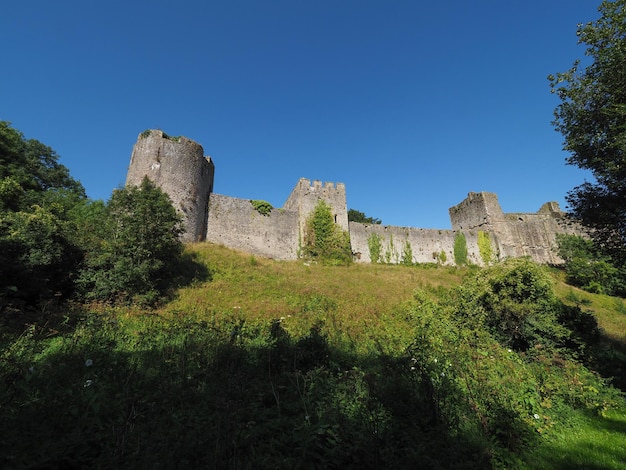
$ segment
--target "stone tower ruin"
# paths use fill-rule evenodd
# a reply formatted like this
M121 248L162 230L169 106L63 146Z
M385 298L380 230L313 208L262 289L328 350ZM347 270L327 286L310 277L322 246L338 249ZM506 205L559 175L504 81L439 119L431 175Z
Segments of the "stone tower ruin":
M140 134L133 149L125 185L139 185L146 176L168 195L183 218L184 232L181 238L185 243L204 240L207 227L207 214L209 194L213 191L214 173L214 165L210 158L205 156L201 145L184 137L171 137L159 130L149 130Z
M343 230L348 231L348 219L345 184L341 183L325 182L314 180L312 183L309 179L301 178L286 201L283 207L286 210L298 213L300 236L304 238L304 227L308 218L314 211L319 201L322 200L330 207L334 218L334 222L340 226Z

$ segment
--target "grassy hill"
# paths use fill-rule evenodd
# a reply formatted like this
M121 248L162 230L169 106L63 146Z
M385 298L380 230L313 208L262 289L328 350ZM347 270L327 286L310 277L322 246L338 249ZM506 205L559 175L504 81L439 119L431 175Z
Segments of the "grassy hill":
M11 468L623 468L626 461L626 403L623 396L626 341L626 305L622 299L586 293L563 284L561 272L520 263L487 271L430 266L355 265L333 266L262 259L209 244L190 245L187 250L204 269L198 271L196 282L177 291L175 298L157 310L143 311L135 307L75 306L19 330L2 326L0 410L0 467Z

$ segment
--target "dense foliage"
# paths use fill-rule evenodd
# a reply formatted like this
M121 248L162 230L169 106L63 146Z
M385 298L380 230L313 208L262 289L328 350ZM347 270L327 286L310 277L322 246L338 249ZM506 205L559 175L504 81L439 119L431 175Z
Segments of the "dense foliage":
M352 221L361 223L366 224L381 224L381 220L377 218L367 216L366 214L360 211L353 209L348 209L348 221Z
M80 300L120 301L139 300L145 303L153 303L171 287L181 262L182 245L178 238L181 230L180 219L167 196L146 179L139 187L116 190L109 202L89 201L81 184L70 176L68 169L59 163L55 152L38 141L26 138L6 122L0 122L0 311L21 312L25 310L44 311L51 302L55 304L73 296Z
M564 268L567 276L567 282L590 292L622 296L626 295L626 272L616 266L611 257L604 252L590 239L574 235L557 235L558 254L565 262Z
M33 139L27 140L22 133L11 127L9 123L0 121L0 310L5 308L18 309L70 295L73 289L73 278L81 258L81 253L74 238L77 226L71 216L71 207L85 200L85 192L80 183L70 177L68 169L58 162L58 157L52 149Z
M91 226L95 228L97 222L97 237L92 243L86 254L84 265L78 280L80 295L89 300L121 301L138 300L144 303L153 304L168 288L174 275L172 271L182 254L183 246L179 236L182 230L180 217L172 205L168 196L145 177L140 186L127 187L115 191L106 207L91 212L88 216L93 217Z
M350 243L349 234L338 225L335 222L330 206L322 200L320 200L311 215L306 221L304 239L303 254L316 260L337 264L349 264L352 260L352 253Z
M587 46L585 61L575 63L570 70L550 77L552 91L559 96L561 103L555 110L555 127L565 137L564 149L571 153L567 160L571 164L592 172L596 182L587 182L573 189L567 197L574 216L593 229L591 233L598 246L623 265L626 259L626 67L626 0L605 1L598 7L601 14L599 20L579 25L577 33L580 44Z

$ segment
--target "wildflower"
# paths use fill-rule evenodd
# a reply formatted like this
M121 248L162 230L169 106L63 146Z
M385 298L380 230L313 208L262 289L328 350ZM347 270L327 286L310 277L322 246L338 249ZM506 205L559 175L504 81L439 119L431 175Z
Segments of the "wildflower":
M85 388L91 386L93 383L93 381L89 379L85 381L84 386Z
M91 359L87 359L85 362L85 366L88 367L94 366L93 365L93 360Z
M540 416L539 415L535 413L533 416L534 419L536 420L540 419Z

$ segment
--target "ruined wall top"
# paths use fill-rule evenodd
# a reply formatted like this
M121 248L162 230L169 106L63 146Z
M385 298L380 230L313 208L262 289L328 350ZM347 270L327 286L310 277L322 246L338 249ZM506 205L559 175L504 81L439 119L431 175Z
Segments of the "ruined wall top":
M562 212L558 203L554 201L548 202L542 205L538 212L534 213L504 213L498 201L497 195L493 193L483 192L478 193L470 192L467 198L460 203L450 208L449 212L453 230L466 230L479 229L487 231L494 231L494 226L502 222L515 221L526 221L531 219L554 218L556 219L565 217L565 213Z
M300 178L284 205L284 209L298 212L300 219L301 231L303 229L305 222L308 217L314 210L319 201L322 200L330 206L336 222L344 230L348 230L347 204L346 197L346 189L343 183L324 182L317 180L311 181L305 178Z
M496 194L487 192L470 192L467 197L460 203L450 208L449 213L453 230L461 230L474 229L480 227L484 230L490 230L493 223L503 219L504 215L500 205Z

